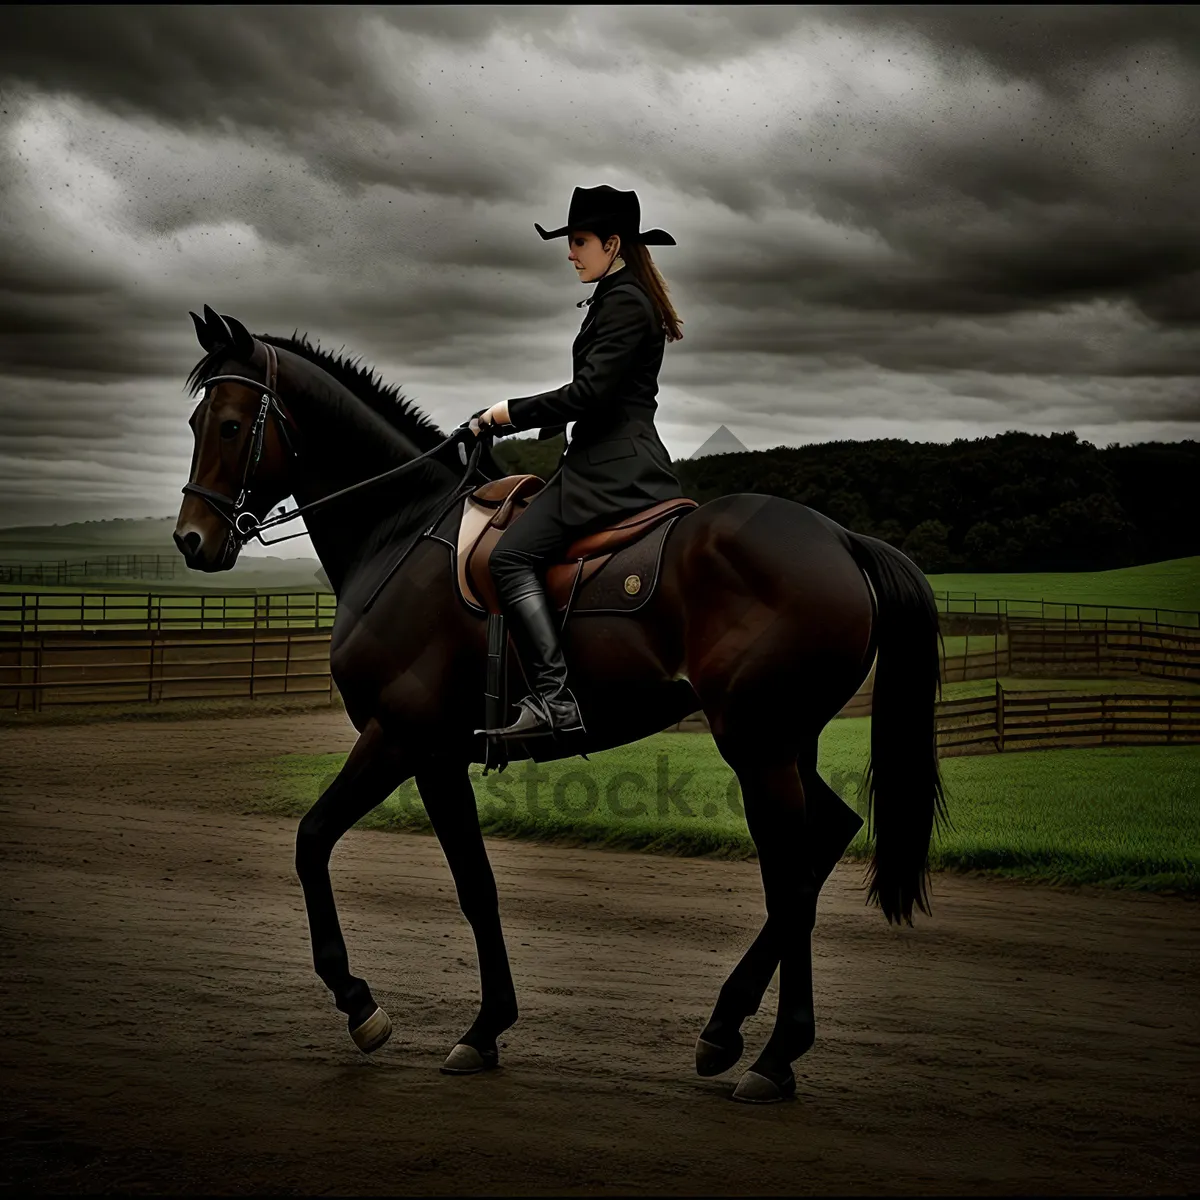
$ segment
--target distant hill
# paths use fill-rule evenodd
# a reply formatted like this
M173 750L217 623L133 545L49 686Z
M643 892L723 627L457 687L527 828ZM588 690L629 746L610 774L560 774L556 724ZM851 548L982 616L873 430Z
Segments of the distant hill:
M691 456L692 460L708 456L729 453L747 452L747 448L739 440L723 423Z
M52 558L84 557L89 554L177 554L172 537L176 522L174 517L79 522L57 525L0 528L0 559L37 561Z

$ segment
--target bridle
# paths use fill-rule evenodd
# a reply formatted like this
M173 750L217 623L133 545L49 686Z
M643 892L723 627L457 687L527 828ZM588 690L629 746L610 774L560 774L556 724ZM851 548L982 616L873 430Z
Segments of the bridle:
M252 428L237 496L233 498L190 480L182 488L182 493L196 495L206 501L229 526L236 536L244 542L266 525L247 508L252 483L262 457L268 416L276 416L281 440L294 462L298 455L295 439L299 432L296 423L277 393L278 359L275 348L268 343L261 343L266 351L267 375L266 383L233 373L209 377L204 383L205 398L215 385L228 382L238 383L260 392L260 403Z
M240 545L254 538L266 547L304 535L305 531L268 541L261 536L264 530L290 522L349 494L394 478L436 455L451 444L459 443L459 456L466 469L443 509L443 514L466 492L475 486L473 481L485 443L491 441L496 429L489 425L482 426L478 434L469 433L469 421L458 427L438 445L403 464L292 510L263 520L249 509L250 492L262 455L268 418L274 414L282 442L294 461L299 457L297 442L301 431L277 392L278 357L274 347L255 338L255 346L261 344L266 351L267 373L266 382L235 374L214 375L203 382L205 397L215 384L228 382L239 383L259 393L260 402L253 426L237 495L231 497L190 480L181 489L184 494L195 495L207 502L226 523ZM472 437L475 444L468 456L465 447L465 435Z

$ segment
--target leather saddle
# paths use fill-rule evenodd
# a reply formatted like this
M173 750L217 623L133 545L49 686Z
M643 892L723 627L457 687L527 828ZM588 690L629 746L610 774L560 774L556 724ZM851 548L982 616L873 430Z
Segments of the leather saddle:
M571 611L626 612L642 606L654 592L664 539L675 519L697 506L697 501L682 497L661 502L619 519L611 525L581 537L568 546L561 561L549 567L545 579L547 595L564 622ZM480 612L499 613L501 609L488 564L491 552L507 527L521 516L531 500L546 484L539 476L526 474L503 477L480 486L465 498L461 509L447 515L458 520L456 530L448 518L433 534L455 550L458 589L468 606ZM581 590L591 582L585 598Z

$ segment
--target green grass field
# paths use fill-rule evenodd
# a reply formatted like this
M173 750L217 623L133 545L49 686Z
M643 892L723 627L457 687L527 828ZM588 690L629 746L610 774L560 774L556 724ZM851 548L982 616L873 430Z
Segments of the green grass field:
M1153 609L1164 608L1195 612L1200 609L1200 556L1101 572L1008 574L932 575L927 578L936 592L972 592L983 598L1042 600L1073 604L1116 605Z
M1138 747L1058 750L948 759L942 763L953 827L936 838L933 859L935 867L1005 874L1033 880L1132 887L1159 891L1200 892L1200 747ZM635 744L580 759L537 766L523 762L483 778L479 767L472 768L483 827L487 833L670 853L744 858L753 854L735 778L707 736L664 732ZM274 760L264 773L255 810L299 816L311 805L345 760L343 755L290 755ZM828 782L853 805L868 752L869 718L833 721L821 739L819 768ZM411 781L360 824L365 828L426 831L429 825ZM861 833L849 853L865 858L868 844Z

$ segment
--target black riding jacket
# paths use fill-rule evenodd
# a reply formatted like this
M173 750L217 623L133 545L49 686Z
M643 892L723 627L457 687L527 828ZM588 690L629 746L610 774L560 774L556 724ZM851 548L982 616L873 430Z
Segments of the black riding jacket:
M598 282L573 347L573 381L549 392L508 400L509 417L514 432L540 427L539 440L558 435L574 420L572 435L551 484L561 489L563 519L570 524L582 524L607 515L637 510L683 495L669 458L654 426L658 380L665 347L665 333L647 293L628 267Z

